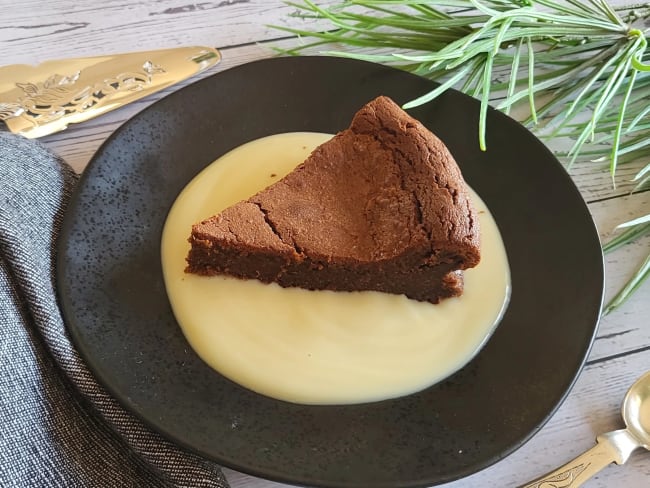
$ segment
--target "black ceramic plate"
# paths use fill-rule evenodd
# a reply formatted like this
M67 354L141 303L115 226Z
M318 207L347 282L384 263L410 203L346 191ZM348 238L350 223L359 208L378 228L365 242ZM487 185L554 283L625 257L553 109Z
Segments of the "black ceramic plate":
M401 104L431 89L431 82L394 69L352 60L312 57L265 60L237 67L193 84L152 105L125 124L100 148L85 172L69 208L59 245L58 287L65 320L75 344L97 377L123 405L170 439L206 457L245 472L290 483L336 487L399 487L433 485L469 475L503 458L531 437L560 405L580 371L593 339L602 301L603 265L598 236L585 204L567 174L548 150L522 126L496 111L488 112L488 153L480 152L477 142L478 102L452 90L432 103L411 112L448 144L469 183L491 208L505 241L512 272L512 298L504 319L484 349L468 366L443 382L417 394L383 402L350 406L302 406L269 399L238 386L206 366L191 350L171 312L163 283L159 250L162 227L168 211L179 192L200 170L230 149L262 136L289 131L336 132L346 127L355 111L378 94L388 95Z

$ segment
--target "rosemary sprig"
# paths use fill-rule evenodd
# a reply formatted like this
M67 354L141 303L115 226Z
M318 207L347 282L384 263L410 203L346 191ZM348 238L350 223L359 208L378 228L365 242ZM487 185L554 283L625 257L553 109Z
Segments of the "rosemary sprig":
M641 237L650 235L650 214L646 215L618 225L616 229L626 229L616 237L612 239L603 246L603 251L607 253L611 252ZM643 263L628 282L610 301L605 308L603 313L607 314L619 307L650 275L650 253Z
M635 23L650 17L650 3L619 10L613 8L604 0L375 0L345 0L324 8L310 0L290 2L299 16L329 19L335 30L323 32L277 27L297 35L315 38L316 42L288 52L294 55L306 47L324 44L379 49L385 53L329 50L330 54L390 64L440 82L439 86L406 104L405 108L425 104L453 86L481 100L478 134L478 144L485 150L486 112L492 94L501 92L502 98L496 108L509 112L516 104L528 102L530 116L523 122L544 137L565 137L575 141L570 150L563 155L568 168L580 157L608 163L614 186L617 167L637 161L645 161L633 180L640 191L650 185L650 53L646 51L649 29L641 30ZM606 253L649 233L650 225L645 216L603 247ZM607 313L621 304L650 274L647 261L607 308ZM495 74L508 79L507 83L494 83ZM535 101L544 99L544 104L539 107Z
M650 255L649 255L636 273L608 304L605 308L603 313L607 314L614 310L627 300L632 293L634 293L642 283L650 277Z

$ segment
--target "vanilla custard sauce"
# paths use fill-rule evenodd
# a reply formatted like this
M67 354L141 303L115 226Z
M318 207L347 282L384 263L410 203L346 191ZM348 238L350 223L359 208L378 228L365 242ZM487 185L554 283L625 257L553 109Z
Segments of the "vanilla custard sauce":
M309 404L348 404L380 400L416 392L448 376L466 364L485 342L502 315L509 297L509 268L503 243L496 225L484 203L472 192L472 200L479 215L481 228L481 262L476 268L465 271L465 288L462 296L444 300L438 305L408 299L404 296L371 291L353 292L313 291L221 276L205 277L184 273L192 225L263 189L284 176L305 159L316 146L331 138L329 134L306 133L286 133L252 141L226 154L195 177L178 197L168 216L162 238L162 264L168 295L177 320L191 346L208 365L235 382L261 394L291 402Z

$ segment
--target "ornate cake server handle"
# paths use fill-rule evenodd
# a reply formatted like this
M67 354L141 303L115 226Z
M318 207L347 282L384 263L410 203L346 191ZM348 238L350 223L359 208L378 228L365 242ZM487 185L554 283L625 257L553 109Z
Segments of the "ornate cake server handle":
M622 415L626 425L626 429L618 430L597 436L597 445L558 469L535 480L520 488L574 488L580 486L587 480L611 463L624 464L635 450L641 447L650 450L650 372L647 372L632 385L625 396L622 409Z
M0 67L0 121L4 121L10 131L32 139L63 130L70 124L84 121L120 107L177 83L217 64L221 58L219 51L211 47L195 46L93 57L48 61L36 66L26 65L12 65Z

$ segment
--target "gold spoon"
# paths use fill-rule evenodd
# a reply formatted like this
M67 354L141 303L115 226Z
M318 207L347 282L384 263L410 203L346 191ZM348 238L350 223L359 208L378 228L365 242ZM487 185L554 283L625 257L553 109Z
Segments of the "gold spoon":
M522 488L549 488L553 487L572 488L578 487L602 469L613 462L619 465L624 464L629 458L633 451L642 447L650 451L650 371L639 378L630 388L625 396L622 408L622 415L627 428L599 435L595 446L563 466L521 487Z

